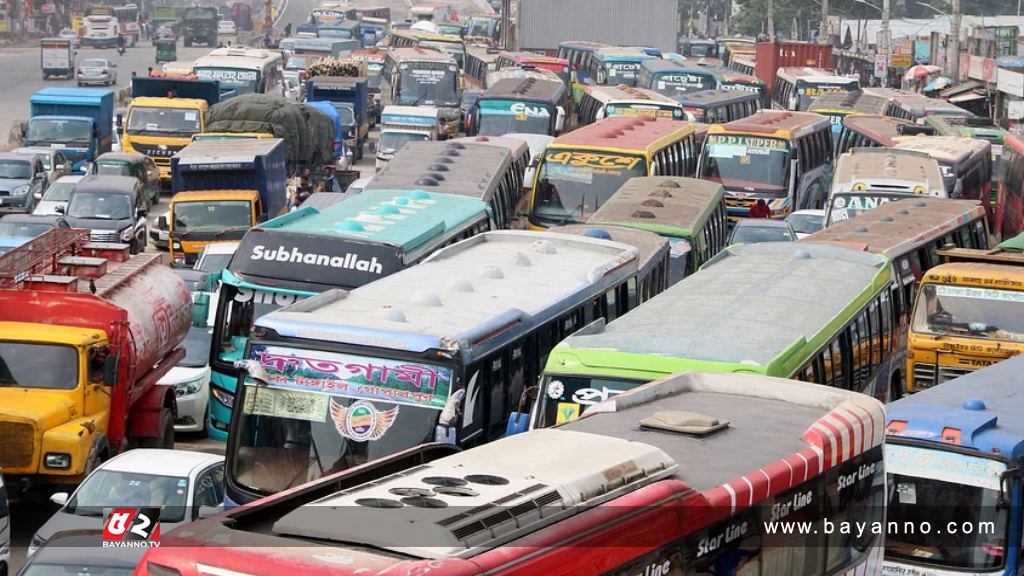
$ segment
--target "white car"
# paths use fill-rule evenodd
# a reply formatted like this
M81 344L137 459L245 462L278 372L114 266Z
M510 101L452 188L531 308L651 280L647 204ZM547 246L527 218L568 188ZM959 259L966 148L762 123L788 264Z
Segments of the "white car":
M237 33L236 24L231 20L222 20L218 22L218 35L234 35Z
M823 229L826 215L826 210L822 209L806 209L793 212L785 218L785 221L790 223L798 240Z
M49 499L61 508L38 529L30 541L28 555L32 555L45 543L60 533L75 530L102 530L104 521L104 510L117 507L155 507L161 509L160 521L162 534L177 526L219 512L224 500L224 456L181 450L151 449L133 449L116 456L99 465L70 495L66 492L55 492Z
M33 214L42 215L52 215L61 214L56 208L67 205L71 194L75 186L85 175L71 175L61 177L54 182L38 200L37 204L33 211Z
M186 351L186 356L160 379L158 384L174 386L177 406L177 417L174 424L175 432L203 432L207 430L208 419L207 415L209 402L211 371L208 363L212 336L212 325L190 327L182 344Z

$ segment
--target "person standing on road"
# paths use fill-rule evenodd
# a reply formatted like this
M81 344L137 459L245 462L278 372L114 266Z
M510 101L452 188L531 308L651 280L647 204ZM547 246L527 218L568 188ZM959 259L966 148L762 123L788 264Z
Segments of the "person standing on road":
M285 25L284 32L284 36L287 37L291 37L292 24L290 22Z
M750 208L749 215L750 218L758 218L762 219L769 218L772 213L766 203L763 199L758 199L755 205Z

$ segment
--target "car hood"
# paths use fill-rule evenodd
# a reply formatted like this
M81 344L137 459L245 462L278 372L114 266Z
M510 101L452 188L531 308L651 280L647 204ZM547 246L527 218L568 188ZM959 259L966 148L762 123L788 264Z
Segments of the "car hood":
M31 183L29 179L22 179L0 178L0 191L11 191L20 186Z
M48 519L36 532L35 536L46 542L62 532L85 529L102 529L104 524L104 518L100 516L81 516L65 512L63 508ZM180 524L161 521L161 533L165 533Z
M120 230L128 226L133 222L129 219L115 220L108 220L81 218L67 217L66 220L71 228L82 228L96 230Z
M50 215L60 214L56 211L56 207L61 206L66 206L68 201L50 201L44 200L39 202L34 210L33 214Z

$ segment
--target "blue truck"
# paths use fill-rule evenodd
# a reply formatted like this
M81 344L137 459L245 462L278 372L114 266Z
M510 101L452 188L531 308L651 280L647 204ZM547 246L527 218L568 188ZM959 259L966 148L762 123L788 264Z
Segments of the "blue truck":
M37 146L61 148L63 153L72 163L73 171L84 174L84 165L102 154L111 151L115 95L111 89L79 88L53 88L41 89L30 97L30 119L23 137L23 146Z
M201 140L188 145L172 157L172 198L167 221L157 223L169 229L171 261L192 265L209 242L240 239L248 229L263 221L285 213L287 204L286 189L286 154L284 140L276 138L242 138L227 140Z
M357 160L362 159L364 147L369 133L369 95L367 77L316 76L307 80L307 102L322 101L331 102L338 111L345 134L345 141L348 148Z

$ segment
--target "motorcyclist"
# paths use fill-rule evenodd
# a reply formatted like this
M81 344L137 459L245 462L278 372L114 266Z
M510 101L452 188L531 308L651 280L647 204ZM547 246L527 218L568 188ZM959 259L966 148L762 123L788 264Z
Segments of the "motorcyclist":
M125 51L125 39L124 35L119 34L117 40L117 48L119 55L123 55Z

